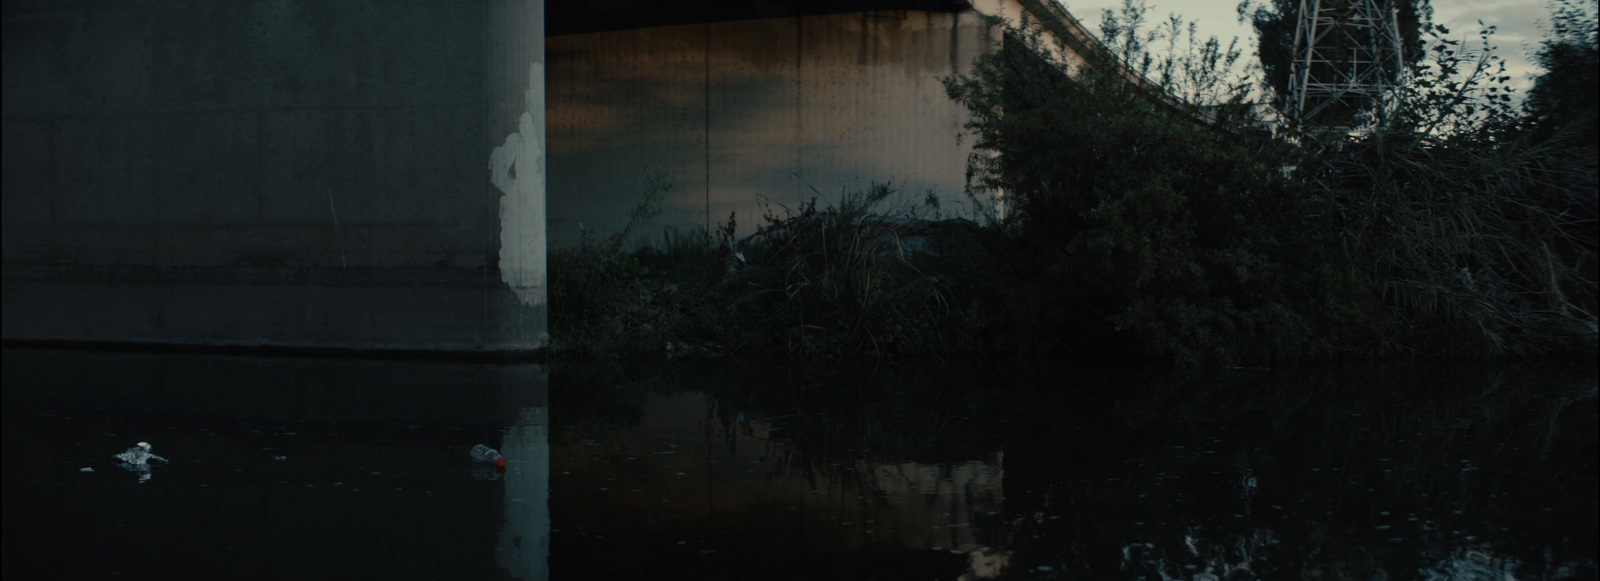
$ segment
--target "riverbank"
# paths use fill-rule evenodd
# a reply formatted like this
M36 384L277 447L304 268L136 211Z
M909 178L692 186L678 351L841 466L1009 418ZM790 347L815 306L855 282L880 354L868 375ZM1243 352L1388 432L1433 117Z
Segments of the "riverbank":
M885 183L869 190L768 215L753 234L736 238L732 222L715 232L667 230L657 242L626 247L622 237L550 251L552 360L636 357L678 359L747 355L792 357L1003 356L1064 356L1198 366L1445 357L1464 359L1578 354L1594 348L1594 331L1577 320L1563 328L1523 329L1516 342L1536 347L1516 353L1496 349L1480 334L1452 333L1459 323L1419 307L1408 312L1372 294L1373 288L1349 289L1338 303L1319 302L1320 296L1294 296L1295 288L1270 288L1260 292L1286 298L1267 312L1295 322L1264 333L1270 322L1226 334L1227 325L1180 334L1150 335L1147 325L1127 325L1127 314L1107 310L1119 284L1110 281L1099 288L1070 288L1082 282L1050 265L1060 262L1059 252L1009 231L1003 225L947 216L929 201L911 202ZM1306 287L1316 272L1300 272L1271 280ZM1138 288L1152 298L1168 293L1155 284ZM1223 288L1212 306L1228 304ZM1113 263L1103 270L1113 275L1120 270ZM1382 319L1390 325L1361 326ZM1205 324L1176 320L1176 326Z

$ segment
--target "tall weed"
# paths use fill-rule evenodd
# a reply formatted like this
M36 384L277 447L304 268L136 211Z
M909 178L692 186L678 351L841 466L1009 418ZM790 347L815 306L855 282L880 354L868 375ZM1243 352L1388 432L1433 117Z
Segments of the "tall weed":
M914 265L905 230L920 219L919 206L902 202L881 210L898 193L887 184L873 184L866 192L844 192L837 203L819 207L816 197L794 209L766 213L763 226L737 244L749 261L735 283L742 286L737 306L744 320L756 326L746 329L746 339L793 354L879 354L935 351L960 345L963 330L954 321L947 284Z

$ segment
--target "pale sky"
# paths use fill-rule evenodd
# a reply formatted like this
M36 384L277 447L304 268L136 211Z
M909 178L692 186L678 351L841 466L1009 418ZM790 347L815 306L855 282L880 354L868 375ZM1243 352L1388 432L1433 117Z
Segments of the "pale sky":
M1544 37L1541 28L1551 13L1545 0L1433 0L1433 22L1450 28L1449 38L1463 41L1463 46L1477 47L1478 20L1497 27L1496 33L1491 37L1499 55L1504 58L1519 93L1525 93L1538 70L1531 60ZM1238 0L1146 0L1152 9L1148 17L1154 21L1164 20L1168 14L1176 12L1187 20L1196 20L1201 37L1216 36L1225 44L1233 37L1239 37L1247 58L1254 59L1255 35L1250 25L1237 21ZM1122 0L1058 0L1086 27L1098 34L1103 10L1121 8Z

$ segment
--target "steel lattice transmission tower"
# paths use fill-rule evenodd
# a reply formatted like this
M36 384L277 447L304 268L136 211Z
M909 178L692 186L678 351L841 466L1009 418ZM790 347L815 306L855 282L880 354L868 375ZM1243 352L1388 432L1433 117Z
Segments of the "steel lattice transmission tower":
M1300 0L1289 89L1289 112L1291 118L1303 124L1320 125L1347 125L1360 114L1370 113L1380 120L1392 104L1394 90L1401 81L1405 65L1402 42L1397 26L1398 14L1390 2L1381 0Z

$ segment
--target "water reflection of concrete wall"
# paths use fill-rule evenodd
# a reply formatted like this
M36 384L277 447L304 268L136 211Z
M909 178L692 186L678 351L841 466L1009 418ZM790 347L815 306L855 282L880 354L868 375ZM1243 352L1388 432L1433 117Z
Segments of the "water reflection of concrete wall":
M6 404L70 407L97 406L140 414L217 414L310 421L405 421L477 426L504 426L517 420L518 409L547 406L546 369L540 365L484 365L450 362L316 358L279 358L197 354L6 349L0 375Z
M554 244L573 244L579 237L579 222L602 231L620 229L645 192L646 167L666 172L674 184L656 224L695 226L724 221L735 211L742 232L754 227L763 211L759 203L763 197L792 207L818 193L836 201L842 188L861 188L873 181L891 180L913 195L933 188L950 202L962 199L970 144L956 141L967 114L945 95L938 77L966 71L974 57L992 47L991 32L978 14L902 11L797 17L652 28L547 38L549 55L550 226Z
M651 397L638 424L591 440L578 433L557 434L552 453L553 487L564 508L562 529L577 533L645 528L713 531L786 537L786 544L811 550L830 551L861 549L932 549L970 551L979 548L973 522L1002 511L1003 453L995 451L962 463L928 464L889 458L873 460L870 451L800 457L779 424L753 418L724 427L722 419L738 412L714 412L717 402L705 393ZM837 464L837 458L866 458Z
M533 581L547 579L549 575L551 521L548 502L550 472L549 415L547 406L525 408L515 424L509 427L501 447L507 461L505 480L505 502L506 522L496 549L496 563L516 578Z

